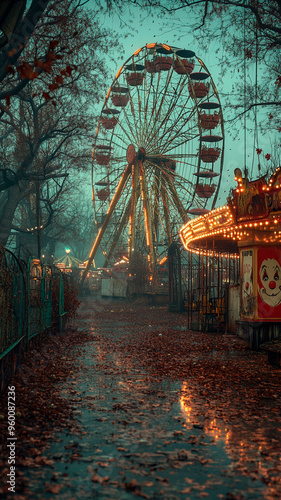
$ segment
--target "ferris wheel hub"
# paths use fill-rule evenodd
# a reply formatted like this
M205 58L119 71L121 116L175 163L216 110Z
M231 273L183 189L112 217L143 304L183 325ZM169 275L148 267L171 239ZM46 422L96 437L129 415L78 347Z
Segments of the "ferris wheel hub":
M146 154L145 149L141 147L138 151L137 156L138 160L143 161L146 159Z
M126 156L127 160L129 164L133 164L136 159L143 162L146 158L146 153L144 148L143 147L139 148L138 152L137 153L133 144L130 144L127 149Z
M136 153L135 148L133 144L130 144L127 149L126 156L127 160L129 164L133 164L134 161L136 157Z

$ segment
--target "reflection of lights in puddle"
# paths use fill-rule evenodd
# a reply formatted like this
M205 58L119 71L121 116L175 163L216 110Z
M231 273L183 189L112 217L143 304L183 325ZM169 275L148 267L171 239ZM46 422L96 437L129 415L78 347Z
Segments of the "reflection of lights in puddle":
M267 441L259 429L255 429L255 438L253 443L250 434L245 440L237 439L237 432L226 428L223 422L218 422L216 418L210 418L204 422L202 426L205 434L211 437L213 442L224 441L226 452L234 462L236 468L245 473L247 469L247 463L251 464L250 469L252 474L255 479L268 476L268 470L264 462L257 454L261 455L268 445ZM199 398L193 399L187 382L183 382L182 387L182 394L180 397L180 407L188 429L192 429L193 425L198 425L198 418ZM262 445L255 447L258 439L262 439ZM248 432L245 426L244 430L242 424L241 432ZM252 467L255 462L255 471L252 470Z
M180 398L180 404L181 410L188 428L190 429L198 423L196 416L196 406L193 402L192 397L188 392L188 386L187 382L183 382L182 387L182 394ZM222 424L218 423L216 418L204 422L204 431L208 436L212 437L216 441L223 440L227 446L230 443L231 431Z
M183 396L180 398L180 402L181 408L184 412L185 419L187 423L191 423L191 415L192 407L187 405L184 401Z
M132 392L133 389L134 393L137 388L137 386L131 381L126 382L121 380L117 382L119 383L118 384L119 388L124 390Z

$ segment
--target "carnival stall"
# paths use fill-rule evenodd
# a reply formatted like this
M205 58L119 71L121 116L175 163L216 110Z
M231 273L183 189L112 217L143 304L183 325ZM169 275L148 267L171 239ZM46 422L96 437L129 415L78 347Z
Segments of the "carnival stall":
M237 323L239 335L247 339L250 345L255 348L262 343L279 337L281 333L280 325L281 313L281 170L279 166L267 183L265 176L253 181L243 176L240 169L235 169L235 179L238 185L234 191L233 196L228 198L226 205L190 221L181 228L180 235L184 247L193 254L203 253L206 257L217 258L240 259L239 319Z

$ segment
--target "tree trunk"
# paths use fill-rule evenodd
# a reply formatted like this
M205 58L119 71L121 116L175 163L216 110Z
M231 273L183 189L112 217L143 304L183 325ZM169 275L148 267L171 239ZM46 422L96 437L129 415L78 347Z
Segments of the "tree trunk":
M15 186L10 187L8 191L8 196L0 212L0 243L4 246L6 246L9 237L11 232L12 225L15 212L18 205L23 196L23 192L19 189L18 185L13 185Z

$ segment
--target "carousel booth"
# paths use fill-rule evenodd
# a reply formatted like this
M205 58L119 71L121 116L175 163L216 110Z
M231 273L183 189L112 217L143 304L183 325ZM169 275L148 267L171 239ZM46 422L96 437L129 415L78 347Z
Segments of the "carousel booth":
M238 335L246 339L253 348L259 347L262 343L281 338L281 181L281 168L279 167L268 181L263 177L252 182L243 177L240 169L235 169L235 179L238 185L234 192L233 197L228 199L227 206L219 208L188 222L180 231L180 237L186 249L192 252L204 247L210 255L215 252L229 252L234 256L235 252L240 258L240 311L237 323Z

